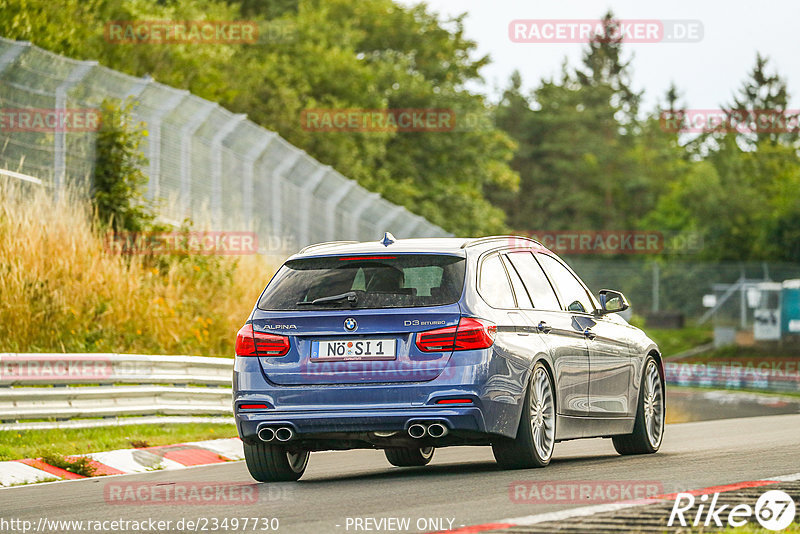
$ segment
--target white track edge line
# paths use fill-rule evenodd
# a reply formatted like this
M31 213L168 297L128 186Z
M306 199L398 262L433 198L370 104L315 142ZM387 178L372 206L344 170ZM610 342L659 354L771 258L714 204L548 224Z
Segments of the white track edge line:
M643 499L645 500L629 501L603 504L573 508L559 511L500 520L496 523L506 523L518 526L524 526L553 521L559 521L572 518L589 516L605 512L609 512L661 502L661 499Z
M506 523L518 526L523 526L532 525L545 522L556 521L580 517L585 517L606 512L611 512L656 503L664 501L661 499L642 499L642 500L618 502L573 508L559 511L505 519L496 522L499 523ZM768 477L760 479L765 481L786 482L800 481L800 473ZM739 483L746 483L746 481Z

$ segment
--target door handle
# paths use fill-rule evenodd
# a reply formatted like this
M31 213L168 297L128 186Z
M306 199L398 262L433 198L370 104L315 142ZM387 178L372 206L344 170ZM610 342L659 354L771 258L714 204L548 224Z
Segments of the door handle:
M546 322L542 321L540 321L540 322L537 326L538 331L542 333L548 334L552 331L552 327L548 326Z
M596 338L596 334L589 329L591 328L587 328L583 331L583 335L587 338L591 340L595 339Z

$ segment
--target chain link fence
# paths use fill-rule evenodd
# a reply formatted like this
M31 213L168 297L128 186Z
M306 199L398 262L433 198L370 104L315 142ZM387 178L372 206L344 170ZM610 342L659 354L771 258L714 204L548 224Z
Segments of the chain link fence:
M759 301L761 295L754 294L755 290L762 291L772 283L778 285L787 280L800 279L800 264L771 262L713 262L666 256L655 258L629 258L625 259L569 256L563 257L594 292L604 288L621 290L631 303L631 312L643 316L667 312L682 314L687 320L716 327L729 326L744 330L752 329L758 309L777 309L777 305Z
M133 77L101 66L95 62L75 60L51 53L28 43L0 38L0 111L13 114L21 110L47 110L56 116L75 110L98 108L104 99L134 99L134 118L145 123L147 133L142 148L149 161L147 197L157 201L162 219L179 223L186 218L226 231L249 230L257 233L261 253L285 254L311 243L335 240L377 240L384 231L392 231L398 238L449 236L443 229L363 188L266 129L207 100L144 78ZM0 128L0 168L37 177L56 194L66 185L90 183L94 158L94 131L63 128L9 127L6 120Z

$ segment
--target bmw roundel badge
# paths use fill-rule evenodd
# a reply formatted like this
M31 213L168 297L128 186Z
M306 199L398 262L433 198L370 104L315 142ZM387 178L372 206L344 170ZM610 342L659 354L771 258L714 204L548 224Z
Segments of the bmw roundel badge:
M352 331L351 332L356 330L358 326L356 320L353 318L347 318L344 322L344 326L345 330L350 331Z

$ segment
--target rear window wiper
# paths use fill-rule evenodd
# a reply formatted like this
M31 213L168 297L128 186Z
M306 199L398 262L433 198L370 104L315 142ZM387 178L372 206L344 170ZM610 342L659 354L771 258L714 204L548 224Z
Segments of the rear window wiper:
M352 291L341 294L317 298L311 301L305 301L297 302L297 305L322 305L339 303L345 300L349 302L350 306L354 307L357 303L358 298L356 293Z

